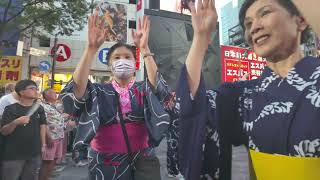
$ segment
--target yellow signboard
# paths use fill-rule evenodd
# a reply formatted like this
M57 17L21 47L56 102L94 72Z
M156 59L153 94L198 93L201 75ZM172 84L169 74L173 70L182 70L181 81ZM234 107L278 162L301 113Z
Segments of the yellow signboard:
M281 155L273 154L268 154L251 150L250 149L250 154L252 161L253 166L255 175L257 180L320 180L320 175L319 171L320 169L320 158L304 157L293 157ZM255 178L250 178L253 179Z
M22 57L16 56L2 56L4 57L0 57L0 85L5 85L6 83L13 82L17 82L20 80L21 80L22 69L22 65L23 61L22 62Z
M55 83L53 87L54 91L58 93L60 93L60 92L68 81L71 80L72 76L72 74L68 73L66 74L55 74ZM46 89L51 87L51 82L49 81L50 77L49 76L51 75L47 74L44 74L43 79L43 89Z

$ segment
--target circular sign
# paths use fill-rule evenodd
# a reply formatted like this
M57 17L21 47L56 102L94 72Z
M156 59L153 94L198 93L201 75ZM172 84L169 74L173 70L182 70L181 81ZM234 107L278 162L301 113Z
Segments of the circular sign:
M104 64L107 65L108 64L107 59L107 55L110 49L108 48L104 48L100 50L99 53L99 61Z
M39 71L42 72L48 72L50 70L51 66L51 64L47 61L43 60L45 61L41 61L39 64Z
M56 53L56 57L57 55L56 61L61 62L67 61L70 57L71 55L71 50L67 45L63 44L57 44ZM51 54L54 55L55 48L53 47L51 50Z

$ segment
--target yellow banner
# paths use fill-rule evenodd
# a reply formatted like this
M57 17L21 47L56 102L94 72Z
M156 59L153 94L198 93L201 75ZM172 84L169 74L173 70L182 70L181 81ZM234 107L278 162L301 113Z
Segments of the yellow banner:
M0 85L5 85L6 83L13 82L17 82L20 80L21 80L22 69L22 65L23 61L22 62L22 57L16 56L2 56L4 57L0 57Z
M320 158L295 157L273 154L269 154L253 151L255 150L250 150L250 154L255 175L257 180L320 180ZM251 179L255 179L252 176Z
M66 73L68 74L55 74L55 83L53 87L54 91L58 93L60 93L60 92L68 81L70 81L72 77L72 74L70 73ZM49 82L50 77L49 76L51 75L47 74L44 74L43 79L43 89L46 89L51 87L50 80Z

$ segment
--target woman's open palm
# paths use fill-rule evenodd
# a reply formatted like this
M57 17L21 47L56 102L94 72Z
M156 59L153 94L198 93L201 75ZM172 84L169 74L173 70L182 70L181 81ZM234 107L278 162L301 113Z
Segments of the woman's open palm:
M150 21L149 17L145 16L144 15L142 23L140 18L139 17L138 24L138 28L136 32L133 29L132 32L132 36L135 46L141 49L146 49L148 46L149 35L150 29Z
M89 47L92 47L98 49L104 42L106 38L107 30L104 25L104 21L100 19L98 15L95 13L89 17L88 28L88 43Z
M213 0L198 0L197 5L197 10L194 3L193 2L189 2L189 7L191 11L192 17L192 23L194 31L194 33L207 35L209 39L211 34L214 30L215 32L218 17L215 6L215 1Z

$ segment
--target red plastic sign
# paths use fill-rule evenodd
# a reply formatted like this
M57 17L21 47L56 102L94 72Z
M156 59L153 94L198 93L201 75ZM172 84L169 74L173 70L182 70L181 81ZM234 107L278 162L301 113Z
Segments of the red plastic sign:
M71 50L67 45L63 44L57 44L57 48L56 52L57 58L55 59L59 62L63 62L68 60L71 56ZM51 54L53 55L55 50L54 46L51 50Z
M141 10L142 8L142 0L138 0L137 3L137 11Z
M221 52L222 74L222 81L225 82L232 82L237 81L248 73L250 73L249 78L250 79L255 79L259 78L262 74L263 71L266 64L266 59L258 56L252 51L248 49L235 47L231 46L221 46Z
M138 48L136 48L136 70L140 70L140 65L141 67L140 62L140 49Z

